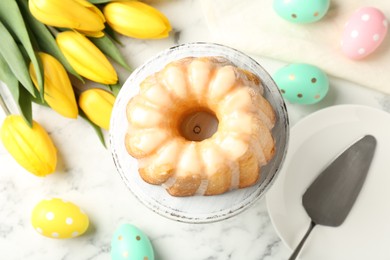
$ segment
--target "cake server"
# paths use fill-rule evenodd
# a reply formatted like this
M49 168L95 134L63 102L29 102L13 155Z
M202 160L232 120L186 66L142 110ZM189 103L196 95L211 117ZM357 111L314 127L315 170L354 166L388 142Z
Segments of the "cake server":
M326 167L306 190L302 198L303 206L311 219L309 228L299 244L288 260L292 260L297 258L306 240L315 226L320 225L335 227L339 226L343 223L353 206L366 178L369 168L373 158L376 146L376 140L372 135L367 135L362 138L353 144L343 152L332 162Z

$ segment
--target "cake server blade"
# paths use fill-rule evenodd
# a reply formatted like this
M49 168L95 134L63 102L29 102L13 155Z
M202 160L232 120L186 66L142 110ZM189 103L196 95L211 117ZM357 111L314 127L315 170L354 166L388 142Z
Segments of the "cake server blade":
M302 198L303 206L311 219L311 222L308 230L295 250L289 259L291 260L296 259L307 238L313 229L317 224L327 226L336 227L341 225L347 217L357 198L364 183L376 149L376 140L372 135L367 135L362 138L353 144L343 152L332 162L326 167L306 190Z

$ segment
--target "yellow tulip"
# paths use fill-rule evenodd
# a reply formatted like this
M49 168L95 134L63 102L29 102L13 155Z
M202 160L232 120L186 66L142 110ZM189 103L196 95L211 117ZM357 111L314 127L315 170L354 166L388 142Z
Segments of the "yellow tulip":
M76 71L77 73L86 78L99 83L106 84L115 84L118 80L117 74L113 66L102 52L85 36L75 31L66 31L58 34L56 38L57 43L60 49L70 64Z
M110 93L104 90L100 89L89 89L83 92L82 92L79 98L79 105L89 119L94 123L102 128L107 130L109 129L111 114L115 100L115 97Z
M51 108L60 114L66 117L73 118L77 118L78 114L78 109L73 89L70 81L65 69L59 61L58 61L52 56L48 54L40 52L39 55L41 59L43 67L44 73L44 98ZM29 72L30 72L30 76L36 88L40 90L38 84L34 67L32 63L30 63Z
M89 35L103 36L102 30L105 28L105 18L101 11L97 7L85 0L29 0L29 10L35 18L41 22L51 26L76 29Z
M0 136L5 147L8 151L19 164L27 170L37 176L45 176L54 172L56 167L57 161L56 149L49 136L47 133L37 122L33 121L33 125L31 128L20 115L11 115L6 117L0 130Z
M110 2L104 7L103 12L109 25L117 32L127 36L143 39L158 39L167 37L172 28L167 18L159 11L153 7L141 2L135 1L120 1L116 2Z

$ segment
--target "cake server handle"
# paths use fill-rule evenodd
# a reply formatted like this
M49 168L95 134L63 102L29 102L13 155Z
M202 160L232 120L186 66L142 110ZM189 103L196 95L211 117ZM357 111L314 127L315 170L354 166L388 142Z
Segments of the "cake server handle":
M304 236L296 248L293 253L290 257L289 260L293 260L297 259L298 256L301 251L301 250L304 245L306 240L309 236L311 232L316 225L316 223L312 221L311 222L309 228Z

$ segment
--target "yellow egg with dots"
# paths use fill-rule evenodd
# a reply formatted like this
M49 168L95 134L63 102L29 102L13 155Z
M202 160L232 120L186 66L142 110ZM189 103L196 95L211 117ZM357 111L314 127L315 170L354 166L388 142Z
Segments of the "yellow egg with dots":
M87 229L89 225L89 220L87 215L76 205L71 202L63 200L59 198L54 198L50 199L45 199L39 202L32 211L31 220L32 225L37 232L44 236L51 238L63 239L76 237L82 235Z

